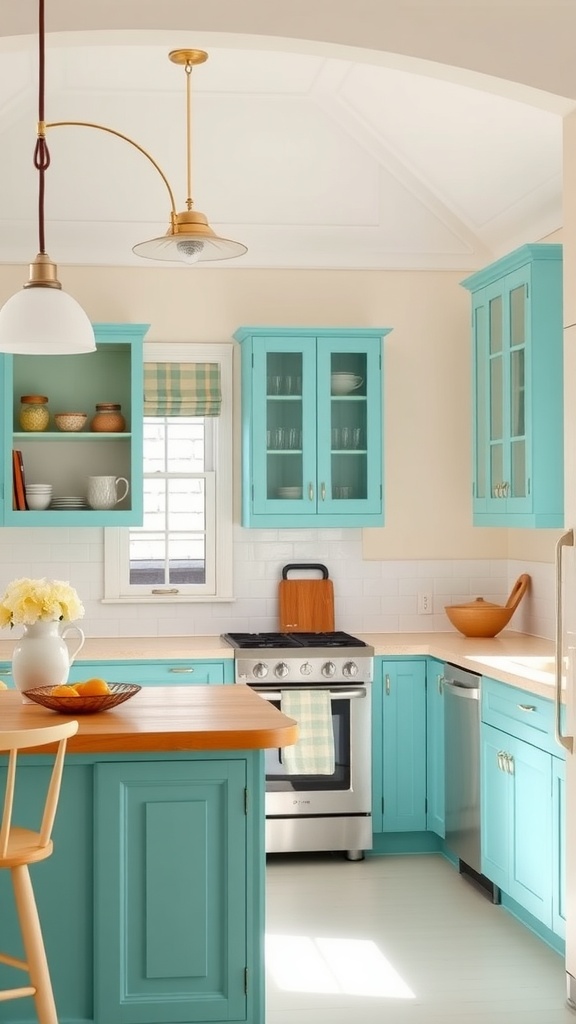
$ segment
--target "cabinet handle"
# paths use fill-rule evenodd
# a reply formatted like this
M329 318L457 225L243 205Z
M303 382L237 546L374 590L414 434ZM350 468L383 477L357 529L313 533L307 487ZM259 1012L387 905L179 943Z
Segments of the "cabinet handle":
M437 677L437 690L439 695L442 695L443 691L444 676L440 675L438 676Z
M314 500L314 490L313 485L310 481L308 489L309 500L312 501Z
M324 501L326 497L326 487L324 482L322 482L321 487L321 500Z
M533 705L519 704L517 706L521 711L526 712L535 712L537 711L537 707Z
M390 677L387 673L385 679L385 689L386 695L390 695L391 688Z
M194 667L171 667L168 672L175 673L179 673L194 674Z
M154 595L173 595L181 593L178 588L163 588L165 589L157 588L153 588L151 592Z
M497 761L499 769L499 770L503 771L505 770L504 765L504 761L505 755L504 751L499 751L497 755Z
M506 754L506 766L507 764L506 770L510 775L514 774L514 758L511 754Z

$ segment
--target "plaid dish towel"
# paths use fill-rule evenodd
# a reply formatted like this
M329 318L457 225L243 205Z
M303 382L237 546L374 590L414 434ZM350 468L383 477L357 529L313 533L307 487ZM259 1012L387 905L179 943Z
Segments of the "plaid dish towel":
M282 762L288 775L332 775L335 769L335 755L330 696L329 690L282 690L281 711L298 722L299 730L299 740L294 744L282 749Z

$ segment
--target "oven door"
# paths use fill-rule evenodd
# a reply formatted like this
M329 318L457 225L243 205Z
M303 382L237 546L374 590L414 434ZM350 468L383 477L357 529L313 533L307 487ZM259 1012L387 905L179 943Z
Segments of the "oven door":
M322 689L330 689L332 722L335 750L335 769L333 775L296 775L287 773L282 761L282 749L265 750L266 780L266 817L354 814L371 814L371 711L370 688L365 686L333 685ZM254 690L281 709L281 691L263 686L253 686Z

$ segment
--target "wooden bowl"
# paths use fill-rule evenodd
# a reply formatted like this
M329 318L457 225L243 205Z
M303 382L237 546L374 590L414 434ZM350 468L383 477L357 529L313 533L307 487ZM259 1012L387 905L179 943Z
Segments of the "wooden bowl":
M467 605L446 606L445 611L452 625L466 637L494 637L508 624L515 610L504 606L494 605L480 597Z
M489 638L496 636L507 625L528 588L531 577L527 574L522 574L516 581L505 605L500 605L485 601L481 596L474 601L463 605L445 606L445 611L452 625L466 637Z
M88 696L79 695L73 696L52 696L52 686L41 686L26 691L25 695L35 702L49 709L62 714L70 715L96 713L108 710L115 707L129 699L142 689L140 685L124 683L107 683L111 692L107 694Z

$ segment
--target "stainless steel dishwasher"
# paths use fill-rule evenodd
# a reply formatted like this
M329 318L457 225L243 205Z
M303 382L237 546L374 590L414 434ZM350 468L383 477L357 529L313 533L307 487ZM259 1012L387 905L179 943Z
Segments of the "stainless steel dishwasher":
M461 873L469 875L486 890L494 902L499 902L499 891L481 872L480 697L480 675L445 662L443 671L445 758L445 840L447 849L458 858Z

